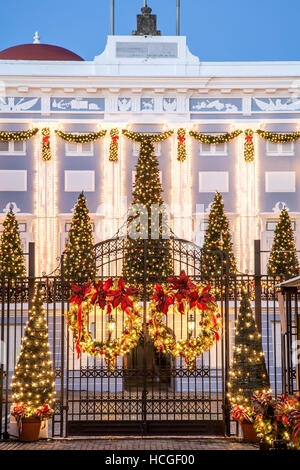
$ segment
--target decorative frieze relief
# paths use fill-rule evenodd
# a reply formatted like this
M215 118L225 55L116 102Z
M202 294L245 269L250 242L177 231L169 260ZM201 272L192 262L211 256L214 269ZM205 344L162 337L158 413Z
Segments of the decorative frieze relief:
M41 112L41 98L37 97L13 97L9 96L7 97L0 96L0 113L15 112L15 113L26 112Z
M105 108L105 98L88 98L72 97L68 98L60 97L52 97L50 105L51 109L51 112L69 112L76 113L89 112L93 113L104 112Z

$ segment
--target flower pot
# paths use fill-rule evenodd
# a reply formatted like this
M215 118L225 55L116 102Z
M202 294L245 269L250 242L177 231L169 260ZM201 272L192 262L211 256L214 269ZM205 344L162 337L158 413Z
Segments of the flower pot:
M39 439L39 435L41 426L41 421L39 418L35 417L31 417L27 418L22 418L22 420L19 427L19 437L20 441L29 442L37 441Z
M241 425L243 436L244 441L249 442L257 443L258 441L257 434L255 430L254 425L251 423L241 423Z

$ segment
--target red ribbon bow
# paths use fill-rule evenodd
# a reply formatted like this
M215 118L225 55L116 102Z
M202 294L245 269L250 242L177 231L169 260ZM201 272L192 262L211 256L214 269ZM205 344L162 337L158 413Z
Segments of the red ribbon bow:
M52 412L52 410L47 403L40 408L37 408L36 412L37 416L41 416L41 418L45 418L50 416Z
M179 145L183 145L186 139L184 136L178 136L177 139L178 137Z
M81 339L82 329L82 303L86 294L89 290L90 286L90 283L86 283L88 284L84 284L82 287L75 285L71 286L73 293L72 298L71 296L70 302L74 303L78 305L77 319L78 323L78 336L76 344L76 348L77 354L79 359L81 351L79 344Z
M249 423L252 423L252 421L248 414L246 412L244 408L240 406L236 406L236 407L232 412L231 414L234 421L235 420L241 422L245 421Z
M112 140L114 145L117 146L118 144L119 136L112 136Z
M248 144L252 142L253 140L253 136L248 135L248 136L245 137L246 143L248 143Z
M50 136L48 135L47 135L43 137L43 143L44 145L48 145L49 143Z

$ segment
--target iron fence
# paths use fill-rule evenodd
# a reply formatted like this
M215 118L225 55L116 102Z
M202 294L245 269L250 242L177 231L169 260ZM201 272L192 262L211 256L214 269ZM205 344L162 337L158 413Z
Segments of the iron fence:
M277 396L284 391L293 392L297 389L297 375L292 353L292 343L299 333L298 298L295 290L290 298L286 296L287 318L287 333L282 334L276 286L280 280L276 277L262 275L258 268L260 261L258 247L256 243L256 271L254 275L247 274L229 275L226 262L221 276L213 276L210 280L212 290L216 292L217 299L223 321L222 341L197 359L195 371L188 371L182 359L157 353L147 333L147 318L148 300L145 291L140 297L143 314L143 333L137 348L118 360L114 370L109 370L103 360L84 354L77 358L72 338L66 323L66 316L69 310L70 281L63 276L35 277L31 263L30 277L19 279L2 279L0 292L1 310L0 339L1 343L0 395L1 401L0 412L1 434L5 439L10 433L11 382L28 316L32 295L36 284L43 285L44 299L55 378L56 392L55 414L49 425L49 435L56 436L93 434L179 434L226 434L238 432L230 423L229 406L226 397L228 377L234 342L234 323L239 311L241 287L247 286L251 295L251 303L258 326L262 334L262 342L272 389ZM113 239L96 245L94 259L99 279L121 276L124 257L125 239ZM172 263L175 276L184 269L194 282L204 281L201 271L201 250L185 240L172 239L171 244ZM171 310L166 317L166 326L178 337L185 337L187 329L187 317L178 317ZM101 340L105 337L105 319L96 309L89 319L89 326L93 335ZM124 315L116 319L115 336L119 336L124 326ZM154 278L153 282L167 282L162 278Z

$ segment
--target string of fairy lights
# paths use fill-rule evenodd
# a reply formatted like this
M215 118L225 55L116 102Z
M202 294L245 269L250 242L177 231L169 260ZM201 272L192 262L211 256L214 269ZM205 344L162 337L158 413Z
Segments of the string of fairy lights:
M244 132L241 130L236 130L218 135L198 132L193 130L189 131L189 135L198 141L205 144L216 145L227 143L235 139L244 133L244 158L246 162L250 163L254 161L255 153L253 138L255 132L263 139L268 140L274 143L288 143L296 141L300 138L300 132L286 133L280 133L270 132L259 129L255 131L247 128ZM88 133L80 132L75 133L65 132L56 129L55 134L64 141L72 143L80 143L82 144L97 141L106 135L107 131L103 130ZM34 128L27 131L0 131L0 141L20 141L27 140L34 136L39 132L39 128ZM177 131L177 158L179 162L183 162L187 159L186 140L186 136L187 132L185 128L179 128ZM109 151L109 162L117 162L119 155L119 144L120 132L118 128L113 128L110 132L111 139ZM51 160L50 141L50 130L47 128L42 128L42 160L47 161ZM144 136L149 134L145 134L126 130L122 130L122 134L126 137L137 142ZM159 142L171 136L175 131L170 130L152 137L152 142Z

